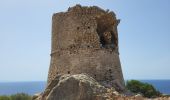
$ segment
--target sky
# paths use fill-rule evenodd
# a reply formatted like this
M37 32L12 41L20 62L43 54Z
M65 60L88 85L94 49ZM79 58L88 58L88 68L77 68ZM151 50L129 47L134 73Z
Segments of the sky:
M107 9L116 13L118 19L122 19L118 26L119 38L119 47L120 57L124 78L125 79L170 79L170 13L170 0L0 0L0 82L25 81L46 81L47 79L48 71L50 63L51 37L51 31L52 17L53 13L65 11L69 8L77 4L80 4L84 6L91 6L95 5L100 7L106 10Z

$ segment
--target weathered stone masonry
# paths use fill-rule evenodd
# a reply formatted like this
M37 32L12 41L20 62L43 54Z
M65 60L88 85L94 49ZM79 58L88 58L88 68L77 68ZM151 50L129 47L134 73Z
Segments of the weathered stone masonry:
M112 12L106 11L100 8L95 6L91 7L87 7L76 5L75 7L69 8L67 12L62 12L54 14L52 20L52 40L51 61L49 70L48 81L49 84L57 75L68 74L73 74L86 73L96 79L97 81L106 86L117 86L121 89L124 89L124 81L122 73L118 50L118 39L117 26L119 22L116 18L115 14Z

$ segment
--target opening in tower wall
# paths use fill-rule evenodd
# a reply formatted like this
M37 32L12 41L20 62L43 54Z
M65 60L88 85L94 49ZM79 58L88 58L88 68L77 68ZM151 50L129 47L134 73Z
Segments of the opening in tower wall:
M106 15L101 16L97 18L96 17L97 24L97 28L96 30L99 36L100 40L101 46L105 48L115 48L117 39L116 39L114 27L114 22L113 18L111 18L112 16L106 14Z

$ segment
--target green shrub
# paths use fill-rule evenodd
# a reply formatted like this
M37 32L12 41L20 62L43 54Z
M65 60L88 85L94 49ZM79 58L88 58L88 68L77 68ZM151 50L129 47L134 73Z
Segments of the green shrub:
M29 94L22 93L18 93L20 94L11 95L11 100L31 100L31 96L27 95Z
M19 94L15 94L10 96L0 96L0 100L31 100L32 97L27 94L23 93L17 93Z
M8 96L2 95L4 96L0 96L0 100L11 100L9 96Z
M156 97L161 95L161 93L154 88L151 84L145 83L135 80L129 80L131 81L127 81L126 86L127 89L134 93L139 93L146 97L150 97L148 98L152 97Z

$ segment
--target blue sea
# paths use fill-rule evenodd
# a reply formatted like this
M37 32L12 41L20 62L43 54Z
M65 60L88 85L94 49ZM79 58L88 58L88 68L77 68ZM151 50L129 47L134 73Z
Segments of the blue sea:
M162 93L165 94L170 94L170 80L140 80L140 81L151 84L158 90Z
M36 93L40 93L40 92L44 91L46 84L46 82L42 81L40 82L1 82L0 85L0 95L9 95L19 93L26 93L30 95L32 95ZM170 94L170 80L139 80L143 82L149 83L156 87L156 89L165 94Z
M46 82L42 81L38 82L1 82L0 85L0 95L9 95L19 93L26 93L30 95L34 95L33 94L42 92L45 88L46 84Z

